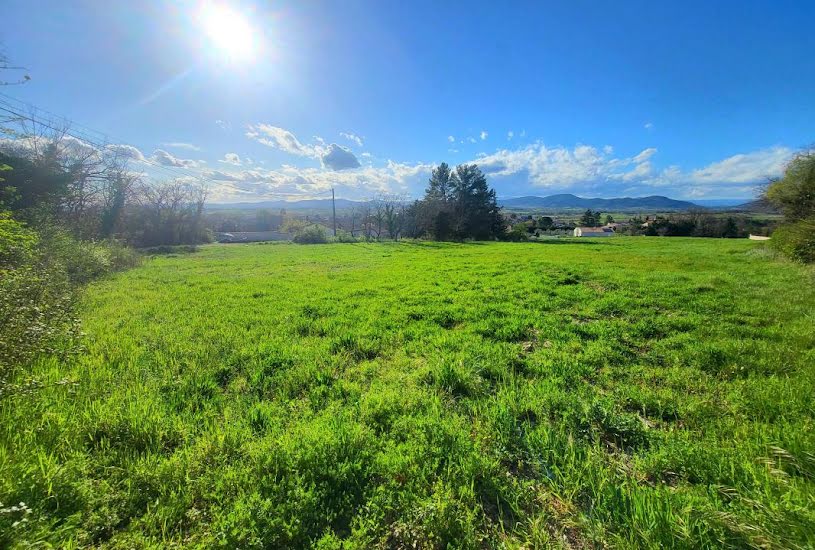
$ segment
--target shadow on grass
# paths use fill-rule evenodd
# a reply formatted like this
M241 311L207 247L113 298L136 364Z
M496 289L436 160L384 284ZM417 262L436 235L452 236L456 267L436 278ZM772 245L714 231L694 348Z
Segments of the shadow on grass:
M199 247L196 245L163 245L159 246L151 247L140 249L143 254L152 256L161 255L170 255L191 254L199 251Z
M594 239L577 238L563 239L551 239L531 240L527 242L544 245L614 245L620 243L612 243L610 238Z

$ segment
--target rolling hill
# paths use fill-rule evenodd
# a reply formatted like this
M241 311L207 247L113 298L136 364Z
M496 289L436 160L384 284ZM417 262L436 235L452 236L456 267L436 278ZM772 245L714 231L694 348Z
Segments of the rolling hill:
M592 209L606 211L614 210L619 211L642 209L666 211L673 210L686 210L702 206L688 201L677 200L662 196L611 198L585 198L570 194L556 194L544 197L536 196L527 196L502 199L498 201L501 206L511 209ZM331 207L331 199L309 199L311 200L289 201L277 200L273 201L251 202L207 205L208 210L246 210L261 209L314 210L329 211ZM335 205L338 210L345 209L362 202L338 198Z
M557 194L543 197L537 196L527 196L500 200L499 203L506 208L566 209L580 209L619 210L642 209L675 210L684 210L700 207L696 204L686 201L677 200L662 196L631 197L619 198L584 198L571 194Z

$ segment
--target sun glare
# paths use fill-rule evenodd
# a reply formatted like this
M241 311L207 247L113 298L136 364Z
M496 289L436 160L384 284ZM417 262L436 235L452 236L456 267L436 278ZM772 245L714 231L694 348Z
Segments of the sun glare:
M244 15L224 3L208 3L201 6L199 18L204 31L218 53L225 55L234 60L244 61L250 59L256 52L256 38L254 30Z

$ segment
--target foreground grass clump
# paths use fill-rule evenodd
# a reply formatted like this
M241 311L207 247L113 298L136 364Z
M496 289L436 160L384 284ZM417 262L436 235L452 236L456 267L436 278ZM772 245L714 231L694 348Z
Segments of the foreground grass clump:
M84 305L85 352L68 363L43 359L15 382L34 389L0 398L0 545L22 547L43 542L62 547L357 547L728 547L802 548L815 546L815 406L815 294L812 270L769 258L752 241L622 238L593 242L438 244L233 245L204 247L197 253L154 258L139 268L90 287Z

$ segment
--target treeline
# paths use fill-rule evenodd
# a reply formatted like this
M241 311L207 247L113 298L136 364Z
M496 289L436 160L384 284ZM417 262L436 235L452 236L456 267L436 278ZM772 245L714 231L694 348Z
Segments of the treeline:
M4 141L0 147L0 163L3 180L0 184L0 207L12 213L15 218L35 227L48 224L62 227L80 240L104 240L113 238L137 247L201 243L210 239L202 221L206 192L202 185L179 180L148 184L138 175L128 170L128 155L117 148L98 149L68 136L53 135L46 138L36 136Z
M411 202L398 195L388 194L379 195L368 201L358 203L338 215L338 229L335 241L344 242L359 240L375 241L384 239L417 238L442 241L491 240L508 238L505 230L507 224L497 204L495 191L489 187L485 176L475 164L464 164L452 169L446 163L442 163L432 171L423 199ZM322 243L331 241L326 232L327 219L305 220L284 216L281 230L293 233L295 242L306 243Z
M773 223L768 220L749 217L719 216L706 211L699 210L689 212L643 218L639 217L631 218L624 228L618 231L625 234L633 235L691 237L734 238L747 238L749 234L766 235L773 230Z

